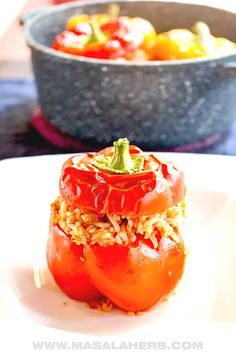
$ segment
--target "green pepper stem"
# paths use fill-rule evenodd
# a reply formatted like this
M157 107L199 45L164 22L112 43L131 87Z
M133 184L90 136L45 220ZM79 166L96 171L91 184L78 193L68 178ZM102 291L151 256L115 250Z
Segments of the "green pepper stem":
M90 24L91 24L92 32L91 36L87 44L96 43L104 43L107 39L107 38L101 30L98 23L96 21L92 20Z
M96 167L107 172L115 174L130 174L134 173L139 172L143 169L144 157L139 155L137 156L131 156L129 150L129 142L127 138L121 138L113 143L115 150L113 156L99 155L97 156L95 155L92 162Z
M134 162L131 157L130 155L129 148L129 142L127 138L121 138L116 141L113 144L115 148L115 151L113 156L112 159L110 167L114 170L123 171L127 171L127 172L131 171L134 166Z

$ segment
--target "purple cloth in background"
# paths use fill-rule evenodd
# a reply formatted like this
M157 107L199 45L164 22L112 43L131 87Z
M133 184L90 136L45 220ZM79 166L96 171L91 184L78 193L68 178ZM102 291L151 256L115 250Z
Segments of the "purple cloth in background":
M37 98L34 81L28 80L0 80L0 159L12 157L27 156L73 152L70 150L56 147L44 140L30 124L31 115L34 107L37 103ZM236 121L235 121L229 133L220 141L214 145L201 150L193 151L196 152L216 154L236 155Z

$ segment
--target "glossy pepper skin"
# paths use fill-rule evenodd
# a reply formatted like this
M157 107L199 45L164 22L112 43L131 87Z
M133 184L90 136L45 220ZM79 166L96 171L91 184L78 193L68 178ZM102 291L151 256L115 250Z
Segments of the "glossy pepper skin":
M205 50L201 45L197 43L195 39L195 35L190 31L186 29L175 29L169 31L165 33L161 33L157 35L156 40L155 52L154 56L156 60L167 60L184 59L188 59L205 56L206 54Z
M94 285L85 267L85 245L78 245L70 240L70 237L61 229L59 225L54 225L50 224L49 236L47 244L47 262L51 273L58 286L71 298L81 301L95 301L103 296Z
M123 58L126 60L149 60L149 50L152 39L156 36L155 30L148 20L147 21L141 18L119 17L113 17L108 14L98 14L96 15L76 15L70 18L66 26L66 30L56 36L52 44L52 47L57 50L67 53L86 57L102 59L114 59Z
M226 39L222 38L217 38L212 35L208 26L203 22L200 21L195 23L191 31L187 29L174 29L167 32L158 34L156 37L156 42L153 55L156 60L168 60L185 59L189 59L207 56L213 56L217 55L224 54L233 50L236 48L234 43Z
M73 157L64 164L60 180L60 192L63 199L74 206L106 214L141 215L148 215L162 212L171 206L177 203L184 197L185 189L183 181L184 177L182 171L178 170L172 163L167 163L159 161L154 155L150 154L148 159L155 164L155 170L150 170L148 165L143 167L148 170L129 175L110 174L103 171L88 171L77 169L86 162L88 163L94 159L94 155L90 154L78 162L77 167L73 163ZM104 156L110 156L111 150L104 150ZM133 146L130 150L132 157L132 152Z
M184 269L185 259L184 246L181 236L178 244L169 238L163 237L159 237L159 246L155 250L151 242L140 237L132 246L112 246L107 248L96 245L89 246L87 252L87 268L94 285L115 304L124 310L133 312L145 310L149 308L168 295L173 291L182 275Z
M145 240L140 236L132 246L120 246L116 245L107 247L102 247L98 245L77 246L70 238L58 225L51 227L47 247L47 262L52 275L59 286L68 296L76 300L90 302L98 300L105 296L111 300L115 305L126 311L132 311L136 312L148 309L162 299L169 295L173 291L182 275L184 269L185 259L184 244L181 235L179 234L180 241L178 244L169 238L159 236L159 244L157 249L154 249L152 244L149 240Z

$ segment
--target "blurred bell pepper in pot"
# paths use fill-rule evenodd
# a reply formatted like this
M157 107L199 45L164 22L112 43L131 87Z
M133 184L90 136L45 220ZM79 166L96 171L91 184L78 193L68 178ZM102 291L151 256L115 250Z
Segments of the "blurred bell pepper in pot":
M119 7L114 4L109 7L108 13L91 15L81 14L75 15L68 20L65 31L57 35L52 44L54 49L67 53L85 57L103 59L109 59L127 61L171 60L182 59L189 59L208 56L215 56L223 54L228 54L236 49L235 43L223 38L217 38L212 35L208 26L202 22L196 22L192 29L174 29L158 34L152 24L148 20L138 17L119 16Z

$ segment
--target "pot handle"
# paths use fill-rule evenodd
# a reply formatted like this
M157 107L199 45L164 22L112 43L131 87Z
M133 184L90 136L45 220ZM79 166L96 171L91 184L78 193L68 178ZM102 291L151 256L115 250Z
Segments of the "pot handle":
M223 77L236 77L236 61L232 61L219 65L219 75Z
M50 8L48 5L48 7L36 9L32 10L22 14L22 15L19 16L19 22L21 26L24 26L27 21L36 16L39 14L43 14L44 12L46 13L51 7L52 9L52 5Z

